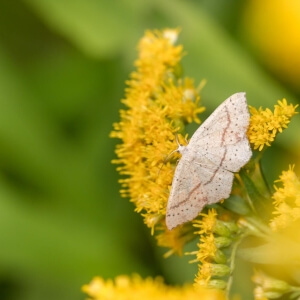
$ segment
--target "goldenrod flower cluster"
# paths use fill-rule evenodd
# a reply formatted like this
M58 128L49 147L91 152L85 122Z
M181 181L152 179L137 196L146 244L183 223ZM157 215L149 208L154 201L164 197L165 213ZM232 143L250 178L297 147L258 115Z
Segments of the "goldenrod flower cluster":
M169 249L164 255L165 259L166 258L174 254L181 255L182 255L183 251L183 247L189 242L194 239L194 232L193 227L188 224L184 224L177 227L171 230L168 230L165 225L159 227L158 229L160 229L160 233L156 236L157 242L157 243L160 247L169 248Z
M197 258L192 262L199 262L198 269L198 273L195 279L195 286L199 286L207 288L225 289L227 284L223 277L227 277L232 270L228 264L228 258L221 249L230 247L234 241L234 237L238 231L237 225L233 222L224 221L217 218L217 211L214 209L210 209L207 214L203 213L199 214L202 216L201 220L194 220L193 226L200 229L196 232L200 237L200 241L198 244L198 251L193 252Z
M274 113L268 108L263 110L261 106L258 110L255 107L249 106L251 115L250 122L247 135L251 144L253 145L254 149L258 149L260 152L265 146L270 146L274 140L278 132L281 133L283 129L285 129L289 123L292 116L298 113L295 111L298 105L293 106L293 104L287 104L286 98L281 101L279 99L277 104L274 107Z
M143 279L138 275L134 275L130 277L124 275L116 277L114 281L110 280L105 281L103 278L95 277L90 284L83 286L83 291L89 295L89 299L98 300L131 300L129 299L144 300L181 300L183 299L196 300L200 299L205 300L225 300L224 294L222 292L215 290L194 289L192 285L186 285L182 287L171 287L166 285L161 277Z
M294 166L290 166L287 171L283 171L279 179L274 182L276 183L280 183L281 187L274 185L275 191L272 197L274 201L273 203L275 209L273 213L276 217L271 220L270 224L271 228L275 231L286 228L291 224L300 218L300 180L296 175L294 171Z
M178 30L167 29L163 31L148 31L138 44L139 57L135 63L136 69L131 75L127 83L126 94L122 102L125 106L120 112L120 121L114 125L111 137L122 139L116 150L117 158L113 162L119 165L117 169L124 177L120 181L122 185L121 196L129 197L149 228L159 231L156 237L158 245L169 249L165 256L183 253L184 246L193 239L199 238L198 249L189 253L197 256L193 261L198 263L198 272L193 286L169 287L164 284L161 278L153 278L142 279L138 274L131 277L119 276L113 281L97 277L82 289L93 299L210 299L224 299L224 289L229 296L234 273L235 259L238 247L245 237L252 236L269 241L274 230L279 230L286 227L300 217L300 183L292 167L281 175L279 181L284 187L275 186L275 192L273 196L276 217L267 224L268 220L260 220L257 205L262 201L271 201L266 185L255 182L263 180L262 172L256 158L236 176L239 180L235 181L235 198L229 198L225 204L215 204L201 212L197 219L177 227L170 231L166 228L165 219L167 202L176 164L177 157L166 163L164 162L167 155L177 148L174 135L180 132L179 139L185 137L185 124L193 122L200 123L198 115L205 110L200 104L199 89L194 88L193 80L186 78L180 78L180 61L183 55L183 47L175 45L178 37ZM250 123L247 134L252 147L260 151L266 146L270 146L277 134L287 127L291 119L296 113L297 105L288 104L284 98L275 105L274 110L250 107ZM254 292L256 299L267 299L282 286L274 279L275 288L269 289L265 276L258 272L253 279L257 286ZM249 255L251 262L261 262L259 256ZM280 291L282 295L288 291Z
M174 137L176 132L183 131L185 124L193 121L199 123L198 114L204 111L204 107L199 106L200 98L192 80L187 78L183 79L177 77L177 70L183 54L182 46L175 46L173 42L177 41L178 31L169 29L162 31L147 31L145 35L141 40L138 47L139 51L139 57L135 64L137 68L131 75L131 79L127 82L126 97L122 101L127 108L120 111L121 122L114 124L114 130L110 135L123 141L117 146L116 153L119 158L112 162L120 165L117 170L126 177L120 180L123 188L120 193L125 197L129 197L136 206L136 211L143 214L146 225L154 230L155 225L164 222L165 211L169 192L168 188L171 184L176 163L168 163L164 165L164 160L168 153L177 148Z

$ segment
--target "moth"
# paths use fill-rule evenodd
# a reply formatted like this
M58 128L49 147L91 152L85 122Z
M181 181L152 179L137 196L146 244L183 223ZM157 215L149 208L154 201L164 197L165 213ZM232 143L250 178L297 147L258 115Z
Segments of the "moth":
M231 192L234 176L234 172L237 172L251 159L252 153L246 133L249 125L250 116L245 93L241 92L232 95L216 108L214 112L208 117L192 136L187 146L179 145L177 150L182 156L176 168L172 183L170 194L168 201L166 213L166 224L169 230L196 217L205 205L216 203L224 199L228 198Z

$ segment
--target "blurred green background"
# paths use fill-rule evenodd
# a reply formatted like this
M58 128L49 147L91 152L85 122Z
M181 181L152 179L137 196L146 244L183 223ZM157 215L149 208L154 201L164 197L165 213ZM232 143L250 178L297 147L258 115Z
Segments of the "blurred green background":
M195 78L196 84L204 78L208 81L202 93L202 103L208 108L202 119L227 97L235 92L246 91L249 105L272 108L277 100L286 97L288 101L296 104L300 94L300 83L295 74L292 81L280 71L265 63L264 57L269 50L256 36L267 35L263 23L254 20L257 12L251 9L251 2L258 1L216 0L197 1L153 0L102 1L98 0L30 0L18 1L0 0L0 299L45 299L85 299L80 287L97 275L107 278L137 272L144 276L163 275L169 283L192 282L197 266L188 264L189 257L162 259L163 250L156 247L155 242L131 203L119 196L118 176L112 163L116 141L108 137L113 123L119 120L120 100L124 94L125 81L133 69L133 62L136 57L136 45L146 29L181 27L180 40L187 54L182 62L185 75ZM296 115L288 128L264 154L263 165L270 184L291 163L298 163L300 120ZM294 60L288 52L290 45L281 44L286 51L282 54ZM295 25L300 33L300 11ZM240 287L247 286L248 282L240 281ZM289 5L291 1L281 1L281 5ZM282 61L276 57L274 65ZM274 21L278 17L273 11Z

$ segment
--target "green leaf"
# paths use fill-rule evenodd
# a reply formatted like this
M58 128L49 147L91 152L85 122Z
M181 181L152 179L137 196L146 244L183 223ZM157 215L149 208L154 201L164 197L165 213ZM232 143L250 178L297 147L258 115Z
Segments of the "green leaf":
M248 205L245 200L241 197L234 195L233 195L226 199L222 205L223 206L232 211L240 215L246 215L250 213L250 209Z
M300 244L290 240L283 237L278 236L270 242L260 246L241 249L238 250L238 255L244 259L251 262L256 263L262 264L283 265L289 266L298 265L299 267L300 261Z
M140 31L138 26L141 22L141 13L145 6L141 5L136 1L116 1L94 0L84 1L86 0L62 0L58 1L54 0L26 0L26 3L31 6L42 19L49 24L49 26L72 41L77 47L89 55L100 58L104 56L112 56L122 52L128 43L132 43L132 37L136 40L142 35L142 31Z

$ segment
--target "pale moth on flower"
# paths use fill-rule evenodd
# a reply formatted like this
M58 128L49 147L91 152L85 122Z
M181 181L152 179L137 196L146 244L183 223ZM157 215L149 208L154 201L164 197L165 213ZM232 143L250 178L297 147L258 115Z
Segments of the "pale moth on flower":
M252 154L248 139L246 134L250 117L246 97L244 91L231 96L222 103L205 121L196 131L191 138L189 144L186 146L179 144L177 150L182 156L176 168L168 201L166 216L166 224L169 230L196 217L205 205L218 202L229 197L232 188L234 173L239 171L249 160Z

